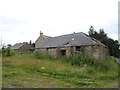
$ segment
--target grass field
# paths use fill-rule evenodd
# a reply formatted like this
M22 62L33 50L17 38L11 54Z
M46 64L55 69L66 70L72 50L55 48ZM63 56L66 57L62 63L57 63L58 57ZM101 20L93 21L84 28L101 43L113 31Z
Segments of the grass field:
M2 80L2 87L5 88L82 88L80 87L91 88L95 87L104 88L111 88L116 87L118 78L118 66L116 62L112 60L107 62L111 62L111 68L109 69L101 70L101 68L98 64L98 66L91 66L86 64L82 64L82 66L75 65L71 65L70 62L64 62L63 60L59 59L37 59L28 55L18 55L14 56L8 57L3 57L3 66L2 71L3 69ZM108 67L104 65L104 68L108 68ZM108 64L109 66L109 63Z

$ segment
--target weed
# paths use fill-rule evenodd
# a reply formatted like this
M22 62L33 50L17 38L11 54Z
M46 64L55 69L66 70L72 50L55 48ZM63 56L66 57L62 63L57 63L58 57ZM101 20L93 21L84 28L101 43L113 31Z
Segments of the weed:
M46 60L44 59L53 59L53 57L49 55L42 54L42 53L35 52L29 55L29 56L34 58Z
M2 77L11 77L16 75L18 73L14 72L10 72L10 73L3 74Z
M62 81L63 82L67 83L68 84L63 84L67 87L72 87L70 86L77 87L102 87L108 84L112 81L117 80L118 75L117 70L117 63L113 60L110 58L111 59L102 60L98 60L91 57L80 54L76 56L65 56L58 59L53 59L45 55L41 55L33 53L34 54L26 55L22 55L20 56L18 55L10 57L3 57L3 72L4 70L3 77L3 85L9 86L4 83L6 83L11 81L15 79L15 77L20 80L24 77L25 78L27 77L32 78L27 81L27 82L31 83L32 81L30 81L34 78L36 78L36 80L33 81L40 80L38 82L40 81L41 77L45 78L49 79L47 80L42 81L42 83L48 83L47 81L51 79L49 78L52 78L58 83ZM15 84L16 87L22 87L22 86ZM40 86L32 85L35 87L39 87ZM22 84L25 82L21 81ZM44 85L40 87L45 87ZM11 71L13 72L8 72ZM38 78L35 77L40 77ZM9 79L10 81L8 81ZM20 78L17 78L18 77ZM77 86L74 86L75 85Z

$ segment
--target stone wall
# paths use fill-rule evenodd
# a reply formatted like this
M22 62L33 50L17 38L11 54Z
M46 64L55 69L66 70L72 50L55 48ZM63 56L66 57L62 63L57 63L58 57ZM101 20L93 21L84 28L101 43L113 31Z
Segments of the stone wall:
M76 49L72 46L66 46L62 47L58 47L57 50L57 57L63 56L62 55L60 51L63 50L67 51L65 52L67 53L64 55L69 56L73 55L71 56L75 55L75 50L73 49Z
M58 56L57 49L58 48L49 48L47 52L49 54L56 58Z
M40 53L47 54L48 54L56 58L57 57L58 57L62 56L60 52L61 50L65 50L66 52L66 54L64 55L68 56L76 54L74 52L74 47L70 47L69 45L69 47L65 46L66 47L62 47L52 48L41 48L37 49L36 47L36 51Z
M18 54L28 54L32 52L34 50L33 47L26 43L18 49L17 50L13 50Z
M37 52L44 54L48 54L54 57L57 57L57 48L39 48L41 49L36 49Z
M42 40L43 41L49 37L43 36L45 35L40 35L36 41L35 42L35 48L38 48L40 44L41 42L42 44Z
M84 55L94 56L93 57L98 59L99 57L100 59L103 58L101 59L108 57L109 56L109 52L108 48L105 47L100 45L90 45L86 46L82 46L80 47L81 49L80 53L81 52L83 52ZM64 50L66 51L66 54L64 55L68 56L72 55L73 56L77 54L79 52L76 51L76 47L74 46L64 46L64 47L50 48L36 49L36 51L40 52L40 53L52 55L54 57L58 57L62 56L61 52L59 51Z
M35 41L35 47L38 47L40 43L44 40L46 39L42 36L38 36L40 37Z
M109 56L109 52L108 48L101 45L91 45L89 46L84 46L83 54L84 53L86 55L93 56L94 58L101 59L107 58Z

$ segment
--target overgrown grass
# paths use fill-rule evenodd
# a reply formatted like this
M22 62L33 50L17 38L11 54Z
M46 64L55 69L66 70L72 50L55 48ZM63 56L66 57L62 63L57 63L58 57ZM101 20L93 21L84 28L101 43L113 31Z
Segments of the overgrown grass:
M70 65L75 65L76 67L76 65L80 67L83 67L85 65L89 67L90 67L94 68L93 72L94 71L106 72L111 71L116 69L117 65L116 61L112 58L111 57L104 59L96 59L90 56L85 56L81 53L75 56L67 56L61 57L60 61L61 59L65 62L69 62L72 64Z
M114 57L110 57L105 59L96 59L91 56L86 56L82 54L84 53L79 53L78 55L74 56L63 56L59 58L56 59L49 55L41 54L36 52L28 56L38 59L49 60L60 60L61 61L62 59L62 62L66 62L74 66L75 66L83 67L84 65L91 66L93 68L95 68L94 72L96 69L96 71L107 72L113 70L114 70L114 68L118 67L116 65L116 61L112 58Z
M33 58L40 59L53 59L53 57L47 54L37 53L39 52L35 52L29 55L29 56Z
M3 57L3 87L10 87L8 86L16 87L32 87L30 88L37 87L46 87L50 81L52 82L52 86L47 86L50 87L58 87L56 88L65 87L111 87L113 86L108 86L106 85L114 81L117 81L118 76L118 72L117 70L118 66L116 62L110 58L111 59L101 60L97 60L93 58L88 56L84 56L81 54L80 54L77 56L62 57L57 59L55 59L52 57L48 55L44 55L36 53L35 54L27 55L18 55L10 57ZM32 84L33 85L27 86L26 83L24 81L28 82L29 84L32 83ZM37 85L35 84L39 82L43 83L41 84L43 85ZM16 85L16 81L19 80L19 84ZM36 81L33 83L32 82L35 77ZM29 77L29 81L26 81L26 78ZM43 79L47 77L47 81ZM51 79L55 81L54 82L52 81L51 80ZM15 83L15 85L12 84Z

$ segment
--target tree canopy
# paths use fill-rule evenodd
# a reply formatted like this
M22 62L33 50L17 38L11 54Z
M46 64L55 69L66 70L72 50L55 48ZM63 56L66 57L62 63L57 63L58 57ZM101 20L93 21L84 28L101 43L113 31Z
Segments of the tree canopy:
M29 45L30 45L35 48L35 43L33 41L33 44L31 40L30 39Z
M10 44L8 44L6 49L3 45L2 50L2 56L10 56L14 55L14 51L12 50L11 49L12 45Z

